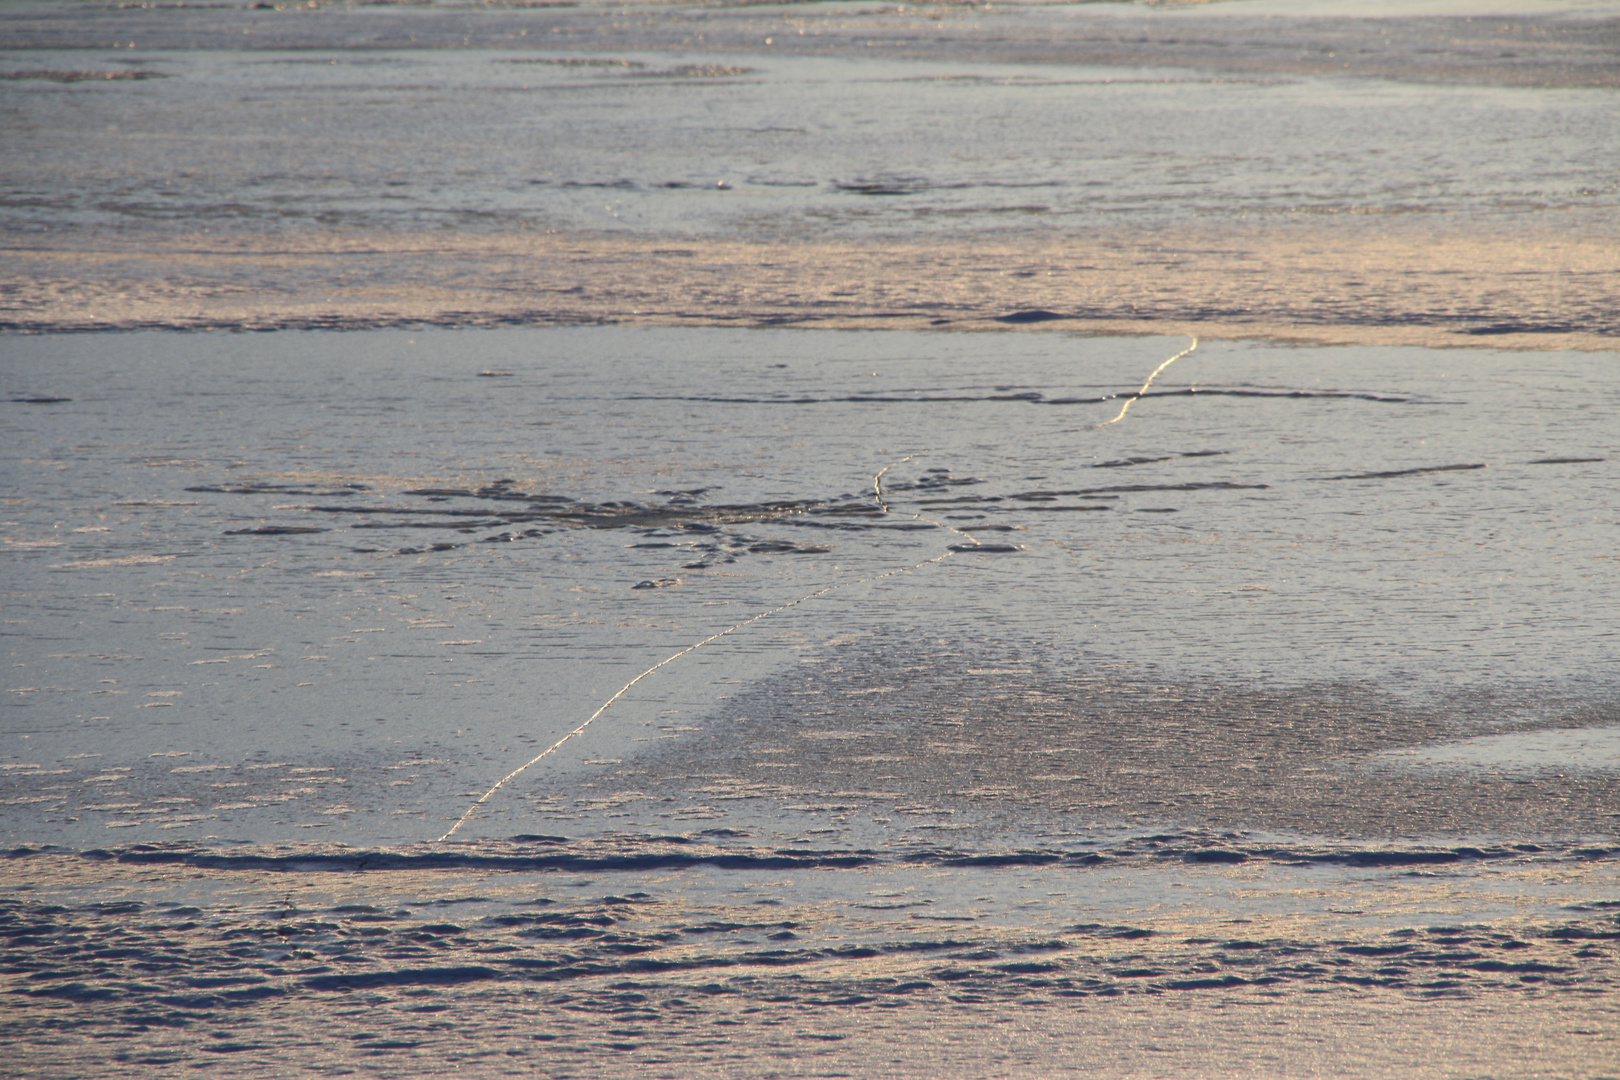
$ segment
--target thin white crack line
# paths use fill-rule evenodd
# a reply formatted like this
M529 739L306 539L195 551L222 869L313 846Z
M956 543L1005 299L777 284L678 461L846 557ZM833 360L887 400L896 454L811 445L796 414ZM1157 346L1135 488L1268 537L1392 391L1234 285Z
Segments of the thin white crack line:
M1094 430L1117 423L1125 417L1132 405L1144 395L1159 375L1174 362L1189 354L1197 348L1199 339L1194 335L1188 335L1191 339L1191 344L1185 349L1161 363L1149 376L1140 389L1126 400L1117 415L1110 420L1092 426L1090 430Z
M669 664L711 643L764 619L847 586L873 582L904 573L910 573L950 558L956 551L949 549L940 555L917 564L854 580L835 583L744 620L670 655L630 680L606 701L581 724L521 766L509 773L478 798L452 827L434 842L445 842L477 814L478 809L510 782L584 731L639 682ZM1162 371L1197 348L1197 336L1188 335L1193 338L1190 346L1160 364L1112 420L1093 426L1099 428L1122 420L1132 404L1143 395ZM923 455L911 454L886 465L875 474L873 482L874 496L884 514L892 512L883 497L882 478L892 468ZM964 537L975 546L981 546L981 541L967 532L912 512L911 517Z
M475 816L478 809L505 786L524 772L557 750L574 737L582 733L612 705L643 679L676 660L708 644L760 620L841 587L841 582L772 609L755 615L673 654L638 675L623 686L582 723L526 763L509 773L476 800L452 827L435 842L444 842Z
M885 466L875 474L873 482L875 500L880 508L887 514L889 508L883 497L881 482L882 478L889 470L898 465L914 459L919 455L913 454L904 457Z

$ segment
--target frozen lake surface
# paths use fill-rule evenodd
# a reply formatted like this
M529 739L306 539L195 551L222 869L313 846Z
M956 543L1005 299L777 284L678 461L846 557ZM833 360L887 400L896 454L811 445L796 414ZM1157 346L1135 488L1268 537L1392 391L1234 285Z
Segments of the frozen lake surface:
M897 6L464 3L120 6L15 1L0 19L0 553L5 610L0 756L1 1031L31 1077L364 1074L604 1076L1608 1076L1616 1059L1617 818L1616 203L1620 20L1603 0Z

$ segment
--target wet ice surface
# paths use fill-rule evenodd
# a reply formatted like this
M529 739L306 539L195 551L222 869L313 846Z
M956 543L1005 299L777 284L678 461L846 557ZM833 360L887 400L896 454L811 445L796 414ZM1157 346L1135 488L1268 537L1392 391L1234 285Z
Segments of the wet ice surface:
M1601 357L1206 345L1167 371L1122 423L1096 429L1180 341L1007 335L591 330L23 339L8 341L10 416L8 779L16 840L203 837L271 840L316 827L353 842L431 840L473 795L582 722L622 684L675 651L788 601L836 587L663 667L481 815L474 828L512 835L532 812L583 813L591 828L660 822L631 773L719 739L758 775L798 775L784 739L836 748L883 735L885 753L938 764L956 733L978 748L1085 760L1032 770L1005 754L1000 786L1100 768L1119 787L1135 741L1150 776L1169 746L1208 744L1199 791L1239 790L1264 715L1303 747L1288 768L1352 769L1361 755L1512 729L1613 726L1614 390ZM1065 745L1065 724L1106 746L1103 756ZM1127 701L1138 731L1111 725L1107 701ZM976 697L996 725L962 727ZM1132 805L1087 820L1141 821ZM748 702L778 712L747 726ZM872 494L884 466L886 513Z
M916 239L1010 230L1169 229L1216 221L1257 223L1371 214L1404 229L1407 218L1520 228L1555 213L1558 229L1606 231L1617 201L1613 93L1556 80L1586 64L1612 83L1611 24L1482 27L1449 20L1368 20L1313 27L1314 45L1289 48L1283 22L1212 20L1195 26L1058 17L1056 53L1030 11L996 24L1004 37L962 29L901 51L862 48L858 26L835 25L810 48L797 33L762 51L758 35L695 52L691 22L662 14L664 33L550 37L551 47L528 46L568 12L522 12L503 30L501 12L394 12L372 8L342 17L143 12L139 55L103 51L117 25L98 32L83 11L38 36L19 23L0 37L0 86L30 149L0 165L0 226L25 234L111 228L155 235L178 229L203 248L244 227L295 238L297 229L603 230L661 237L660 246L680 250L683 237L791 240L900 236ZM1352 80L1319 35L1335 33L1347 58L1385 53L1383 78ZM1538 60L1532 85L1503 85L1490 56ZM225 17L255 29L198 36L185 32L185 22ZM1464 85L1435 85L1452 63L1481 64ZM457 22L491 33L466 48Z
M1185 339L1097 339L1050 332L960 334L592 329L15 338L6 341L6 739L1 770L17 1034L115 1040L130 1072L216 1055L270 1067L342 1038L349 1054L475 1060L533 1053L589 1071L720 1062L715 1023L760 1052L849 1034L802 1009L909 1010L966 1037L996 1009L1043 1010L1118 999L1144 1008L1215 991L1281 1005L1299 991L1385 993L1446 1002L1567 1002L1576 1028L1611 1031L1598 1005L1612 991L1615 887L1615 391L1606 356L1204 344L1166 371L1120 423L1099 427ZM575 728L635 676L700 640L802 598L648 675L576 737L495 794L448 843L432 843L500 778ZM185 1033L208 1023L233 1034L206 1051ZM1560 1063L1602 1058L1566 1039Z

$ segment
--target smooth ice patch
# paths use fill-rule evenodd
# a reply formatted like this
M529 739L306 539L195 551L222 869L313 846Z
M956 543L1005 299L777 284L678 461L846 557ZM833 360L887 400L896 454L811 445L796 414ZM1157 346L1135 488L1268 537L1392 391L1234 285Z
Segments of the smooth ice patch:
M1620 770L1620 726L1524 732L1478 737L1432 746L1387 751L1375 756L1375 762L1416 767L1482 767L1520 771L1540 771L1558 769L1593 770Z

